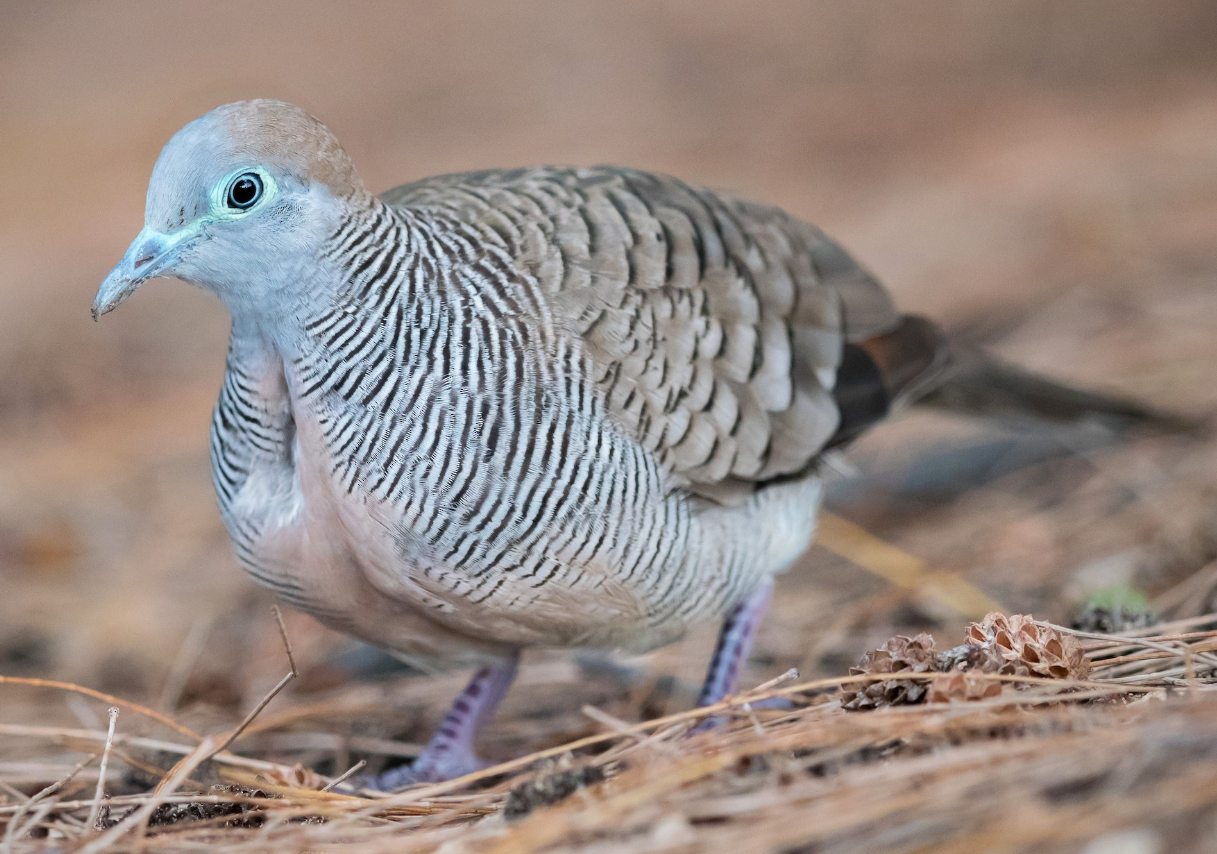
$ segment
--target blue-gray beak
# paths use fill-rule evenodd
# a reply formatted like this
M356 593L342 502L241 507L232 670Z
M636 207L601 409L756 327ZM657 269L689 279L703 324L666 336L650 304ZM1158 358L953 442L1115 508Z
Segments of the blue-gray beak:
M95 321L117 306L135 291L144 281L165 274L176 258L181 235L166 235L144 228L133 242L118 265L109 273L101 284L92 307L92 315Z

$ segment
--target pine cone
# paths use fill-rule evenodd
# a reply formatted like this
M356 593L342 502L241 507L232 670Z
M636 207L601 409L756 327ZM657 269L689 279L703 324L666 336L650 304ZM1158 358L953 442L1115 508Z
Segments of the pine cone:
M1089 674L1090 665L1079 642L1075 638L1048 627L1039 625L1028 615L1015 615L1007 616L992 611L979 623L970 624L967 633L968 644L985 650L992 656L982 670L1009 675L1083 679Z
M996 673L1003 662L994 646L990 644L979 645L970 642L936 654L937 669L943 672L964 671L976 671L988 673Z
M955 672L945 676L940 676L934 679L927 696L928 703L939 703L980 700L999 696L1004 688L1000 682L980 678L965 672Z
M876 650L866 653L857 666L850 669L850 675L877 673L908 674L933 672L937 670L933 638L924 632L913 638L898 636L891 638ZM841 686L842 707L848 710L863 710L886 706L922 703L929 687L928 681L894 678L870 683Z
M977 700L998 696L1004 690L1001 683L978 677L984 673L1066 679L1085 679L1091 667L1079 642L1073 637L1037 623L1029 616L991 612L980 622L969 625L965 644L939 653L935 652L934 638L924 633L912 638L897 635L863 657L857 666L850 669L850 675L875 674L892 674L892 678L858 685L841 686L842 707L847 710L866 710L885 706ZM932 673L947 674L934 679L908 677Z

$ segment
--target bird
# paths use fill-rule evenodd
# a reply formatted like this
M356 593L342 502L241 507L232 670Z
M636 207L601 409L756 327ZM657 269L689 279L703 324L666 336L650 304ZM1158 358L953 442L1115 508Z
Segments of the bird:
M901 312L878 280L821 230L775 207L696 187L672 177L622 167L537 167L436 176L373 195L333 133L308 111L278 100L251 100L222 105L184 126L167 143L151 171L143 228L99 288L92 310L96 320L153 277L173 277L216 294L232 315L226 370L210 428L214 491L239 564L277 597L331 627L426 667L471 667L475 673L415 762L369 781L381 789L451 779L485 767L475 741L512 683L522 651L533 648L654 649L708 620L722 625L698 704L712 705L732 693L779 576L810 546L823 490L826 458L897 409L953 388L967 400L1024 382L1027 376L963 354L931 320Z

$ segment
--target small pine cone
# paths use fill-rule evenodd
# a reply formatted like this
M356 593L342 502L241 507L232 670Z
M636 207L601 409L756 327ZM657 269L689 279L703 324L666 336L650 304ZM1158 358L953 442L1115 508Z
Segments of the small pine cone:
M1003 687L1001 683L993 680L987 680L966 672L953 672L948 675L935 678L930 687L927 697L928 703L942 703L980 700L998 696L1002 693Z
M891 638L876 650L866 653L856 667L850 669L850 675L877 674L908 674L933 672L937 669L933 638L924 632L913 638L898 636ZM865 710L885 706L923 703L928 687L926 681L894 678L870 683L841 686L842 707L848 710Z
M967 632L968 644L990 649L998 661L997 672L1009 675L1083 679L1089 674L1090 665L1079 642L1072 636L1062 634L1055 629L1039 625L1028 615L1015 615L1007 616L992 611L979 623L972 623ZM991 671L991 663L985 670Z
M995 674L1000 668L1003 661L993 645L969 642L962 645L939 653L936 657L937 669L943 672L962 671L976 671Z

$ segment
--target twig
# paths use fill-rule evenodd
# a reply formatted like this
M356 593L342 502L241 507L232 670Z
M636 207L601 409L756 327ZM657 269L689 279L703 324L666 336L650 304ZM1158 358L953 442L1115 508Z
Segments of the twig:
M1178 653L1170 653L1159 650L1134 653L1130 652L1108 658L1095 659L1091 658L1092 665L1095 670L1106 669L1128 664L1142 664L1153 661L1178 657ZM1192 648L1196 651L1213 652L1217 651L1217 644L1211 643L1201 645L1200 643Z
M191 773L214 752L212 737L206 737L192 753L180 762L148 801L122 819L113 827L79 850L78 854L99 854L132 828L143 826L154 810L162 803L165 796L172 794Z
M30 803L35 803L57 792L69 783L82 770L101 754L93 753L79 761L63 778L49 785L32 796L29 800Z
M424 747L419 744L365 736L352 736L348 737L331 732L295 731L272 733L260 730L261 721L246 730L244 742L248 750L268 752L323 751L332 752L341 749L344 743L352 750L364 754L410 758L416 757Z
M367 760L361 760L339 776L331 780L331 781L319 790L325 792L330 791L348 779L353 775L366 766Z
M20 677L0 675L0 685L13 684L67 691L69 691L98 699L119 707L128 709L157 721L198 742L202 740L202 735L178 723L170 717L145 706L124 700L115 696L67 682L29 677Z
M9 854L15 841L25 836L36 827L51 811L57 805L51 800L36 806L29 820L18 826L18 816L14 817L5 834L4 848L5 854ZM32 802L25 804L27 808L32 807Z
M757 693L765 691L778 685L794 679L798 679L800 674L798 668L791 668L783 673L749 690L740 693L746 696L750 696Z
M262 699L242 721L206 759L224 751L239 738L244 731L265 708L298 674L291 645L285 627L280 609L274 604L273 610L289 662L290 670Z
M1115 650L1127 648L1135 648L1142 638L1136 637L1128 637L1121 635L1105 636L1106 644L1101 646L1097 641L1089 639L1084 645L1088 653L1107 655L1114 654ZM1208 631L1185 632L1177 634L1150 635L1145 638L1152 641L1161 641L1168 640L1180 642L1217 638L1217 631L1207 630Z
M1181 655L1185 657L1196 654L1199 659L1217 665L1217 656L1211 656L1204 653L1198 653L1185 643L1178 646L1174 646L1145 638L1138 638L1133 642L1137 645L1159 650L1177 656ZM1036 623L1073 636L1095 640L1106 640L1108 636L1098 633L1081 631L1044 621L1036 621Z
M81 741L104 743L107 734L97 731L9 724L0 724L0 736L42 738L64 742ZM162 740L119 734L115 734L114 744L188 756L195 748ZM260 772L286 768L278 763L230 754L215 756L214 761ZM94 753L91 758L97 758L101 753Z
M584 705L581 709L582 714L610 728L620 735L630 739L639 744L650 741L651 739L635 729L630 724L591 705ZM654 744L670 754L676 752L671 745L654 740Z
M1104 639L1130 641L1139 640L1146 637L1157 640L1174 636L1170 633L1202 625L1217 623L1217 613L1209 613L1194 617L1178 619L1163 623L1132 629L1114 634Z
M277 683L247 715L243 720L207 758L226 751L229 746L236 741L249 725L261 712L282 690L294 677L293 673L289 672Z
M69 782L88 764L99 755L95 753L82 760L59 781L46 787L16 807L13 811L13 816L7 826L3 844L4 852L11 852L13 840L19 838L18 829L25 814L42 800L54 794ZM47 811L41 811L35 821L41 820L41 816L45 816Z
M282 615L281 611L278 604L272 605L273 611L285 650L288 658L292 677L298 677L298 670L295 661L293 651Z
M109 721L107 735L101 758L98 777L95 789L93 804L90 810L86 823L86 828L95 828L99 817L103 799L109 758L113 744L115 729L119 711L118 707L110 707L108 711Z

